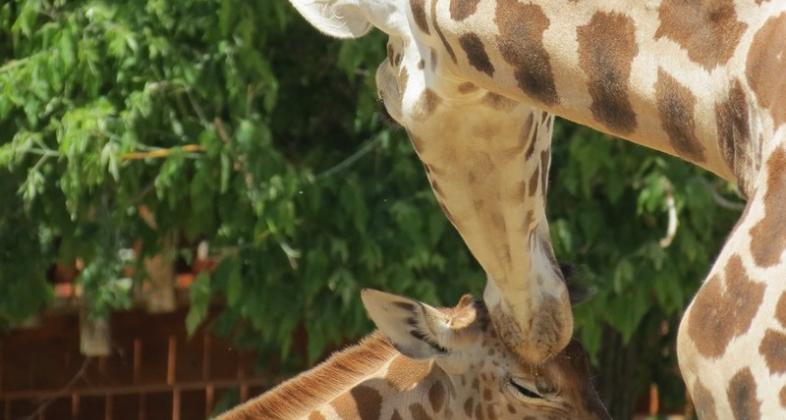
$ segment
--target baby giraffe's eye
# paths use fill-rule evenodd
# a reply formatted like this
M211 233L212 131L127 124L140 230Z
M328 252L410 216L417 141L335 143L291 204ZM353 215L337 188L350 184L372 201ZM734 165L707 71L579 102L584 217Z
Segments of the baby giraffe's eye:
M533 399L543 399L544 397L540 394L534 390L533 390L522 384L518 383L515 379L511 378L509 382L514 389L519 392L522 396Z

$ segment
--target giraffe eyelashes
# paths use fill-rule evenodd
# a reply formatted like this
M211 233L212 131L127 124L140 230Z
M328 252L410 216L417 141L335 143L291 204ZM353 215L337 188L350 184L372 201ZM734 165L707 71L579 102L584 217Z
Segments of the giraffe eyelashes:
M508 381L510 386L519 394L527 398L534 399L545 399L545 397L535 391L524 385L519 383L515 379L511 378Z

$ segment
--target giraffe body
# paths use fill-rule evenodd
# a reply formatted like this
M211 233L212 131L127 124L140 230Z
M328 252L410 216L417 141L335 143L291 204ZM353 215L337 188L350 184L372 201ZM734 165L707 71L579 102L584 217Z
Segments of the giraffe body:
M448 153L429 155L428 145L445 150L461 142L446 135L445 125L435 124L431 118L479 125L491 114L460 91L475 89L513 101L514 105L540 109L689 161L735 183L749 200L745 211L681 323L677 345L681 371L702 418L783 418L786 414L786 298L782 281L786 268L786 120L786 2L773 0L656 0L635 2L618 0L291 0L299 9L310 8L312 24L326 32L324 21L343 23L332 34L354 38L373 25L389 34L391 47L408 60L385 60L377 70L380 95L392 116L408 130L422 159L434 168L454 164ZM517 237L504 245L510 248L519 244L511 258L529 260L531 268L543 263L542 247L534 235L517 233L509 223L490 230L491 212L483 212L486 222L456 216L460 201L435 189L438 199L490 277L484 297L504 341L524 359L541 363L565 345L573 325L555 321L550 328L534 328L567 306L547 303L543 296L559 296L561 278L527 270L510 275L503 270L493 240ZM546 232L543 202L544 187L524 200L538 218L536 232ZM475 188L458 185L470 196L505 195L491 183ZM519 164L532 167L538 155L525 153ZM523 205L501 201L502 213ZM504 165L504 156L496 155L487 166ZM465 106L484 110L477 119ZM443 183L462 176L454 172ZM548 141L536 135L536 144Z
M363 298L369 314L381 329L354 346L333 356L321 365L294 378L221 416L220 420L261 419L390 420L449 419L538 419L565 418L590 420L609 418L591 385L586 354L576 342L569 343L565 350L544 365L536 366L525 364L501 342L489 320L485 305L466 294L454 308L436 309L423 303L375 291L364 291Z

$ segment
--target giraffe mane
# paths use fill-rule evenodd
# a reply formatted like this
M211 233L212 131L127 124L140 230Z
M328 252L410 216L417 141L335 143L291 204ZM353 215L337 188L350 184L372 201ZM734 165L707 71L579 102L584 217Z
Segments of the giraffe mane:
M334 354L319 365L284 382L262 395L239 406L222 416L222 420L253 418L283 419L299 415L305 415L316 406L328 403L340 394L373 375L383 368L387 362L399 354L385 336L377 330L362 339L359 343Z

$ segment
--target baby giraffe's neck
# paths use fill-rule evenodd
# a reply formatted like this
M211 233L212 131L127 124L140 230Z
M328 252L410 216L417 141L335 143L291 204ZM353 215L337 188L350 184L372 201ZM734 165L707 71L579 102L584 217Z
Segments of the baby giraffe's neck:
M413 360L399 353L381 333L373 333L358 344L336 354L315 368L287 381L270 391L241 405L222 416L220 420L265 419L293 419L306 418L310 420L352 419L389 419L450 418L448 403L450 382L444 372L430 361Z

